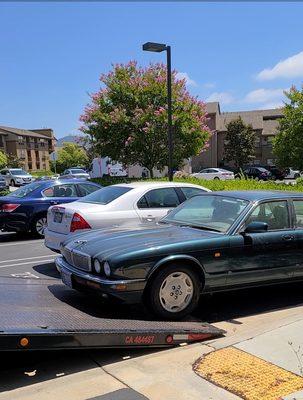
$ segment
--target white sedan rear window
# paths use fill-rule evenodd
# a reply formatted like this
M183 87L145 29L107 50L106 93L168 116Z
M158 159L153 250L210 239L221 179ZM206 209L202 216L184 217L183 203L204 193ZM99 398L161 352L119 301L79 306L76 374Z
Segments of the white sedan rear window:
M79 201L87 203L92 203L101 204L103 205L108 204L119 197L123 195L132 189L132 188L128 187L118 186L108 186L103 188L102 188L82 198Z

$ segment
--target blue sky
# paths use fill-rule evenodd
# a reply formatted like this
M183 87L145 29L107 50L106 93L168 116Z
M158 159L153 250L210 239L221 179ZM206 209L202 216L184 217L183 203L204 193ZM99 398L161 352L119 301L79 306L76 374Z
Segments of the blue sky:
M300 87L303 77L303 3L279 2L261 3L209 3L187 2L151 3L147 2L121 3L81 3L77 2L47 3L0 3L0 125L28 128L52 127L58 137L76 133L79 126L78 118L89 99L88 92L95 92L99 86L98 75L108 71L113 63L135 59L143 66L152 61L164 61L164 54L141 52L141 44L147 41L157 41L172 45L173 67L188 77L188 89L203 100L220 101L222 111L268 108L279 106L283 98L283 90L294 84Z

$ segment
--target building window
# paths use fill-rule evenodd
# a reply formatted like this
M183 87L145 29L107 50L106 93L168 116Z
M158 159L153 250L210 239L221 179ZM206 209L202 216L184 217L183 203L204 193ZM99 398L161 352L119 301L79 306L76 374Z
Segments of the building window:
M21 146L22 145L25 143L24 138L23 136L18 136L18 142Z
M254 142L254 146L256 147L260 147L260 141L261 143L260 137L255 137Z
M0 135L0 147L4 147L4 144L3 137L4 136Z

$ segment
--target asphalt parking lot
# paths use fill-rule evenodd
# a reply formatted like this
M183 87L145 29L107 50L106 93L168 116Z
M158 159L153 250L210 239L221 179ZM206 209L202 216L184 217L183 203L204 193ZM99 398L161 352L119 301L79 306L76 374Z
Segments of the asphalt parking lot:
M200 307L189 319L196 321L206 321L227 330L227 338L237 332L262 326L268 317L272 324L277 311L286 309L288 314L297 314L303 301L302 284L292 284L241 291L202 297ZM6 393L17 388L54 379L62 374L72 374L84 371L110 363L114 363L130 357L138 357L148 354L158 354L158 350L113 349L96 351L82 350L74 351L6 353L1 354L0 377L0 400L2 392ZM52 283L61 284L60 278L53 261L57 255L45 248L43 240L37 240L27 236L20 236L13 234L0 233L0 277L11 280L30 279L36 282L48 280ZM150 318L140 306L127 307L115 304L105 304L107 316L131 318ZM92 302L88 300L89 306L92 307ZM95 307L101 307L97 302ZM245 334L250 335L249 331Z

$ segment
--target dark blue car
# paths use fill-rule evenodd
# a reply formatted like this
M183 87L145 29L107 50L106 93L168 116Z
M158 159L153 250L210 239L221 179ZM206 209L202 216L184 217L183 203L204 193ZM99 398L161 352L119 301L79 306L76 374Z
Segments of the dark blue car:
M0 230L11 232L30 232L38 237L43 237L47 219L47 210L52 205L66 203L74 201L81 197L85 196L101 188L98 184L81 179L64 179L60 180L37 181L20 188L6 196L0 197Z

